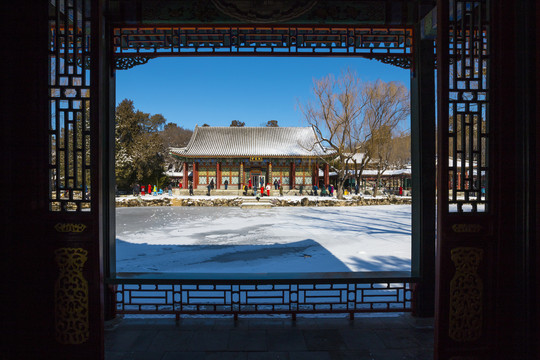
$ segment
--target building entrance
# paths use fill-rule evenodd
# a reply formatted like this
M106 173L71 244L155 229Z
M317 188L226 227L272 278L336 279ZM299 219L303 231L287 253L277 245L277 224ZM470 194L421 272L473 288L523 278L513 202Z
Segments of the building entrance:
M253 170L250 172L250 176L253 188L257 189L258 188L259 188L265 184L265 174L260 170Z

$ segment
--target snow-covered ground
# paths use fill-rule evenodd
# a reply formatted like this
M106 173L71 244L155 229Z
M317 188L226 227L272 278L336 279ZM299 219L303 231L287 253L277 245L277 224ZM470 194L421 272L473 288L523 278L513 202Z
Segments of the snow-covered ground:
M338 207L276 207L269 209L243 209L235 207L140 207L116 209L117 235L117 272L169 272L224 273L321 272L377 271L410 271L411 245L411 205L383 205L378 206Z

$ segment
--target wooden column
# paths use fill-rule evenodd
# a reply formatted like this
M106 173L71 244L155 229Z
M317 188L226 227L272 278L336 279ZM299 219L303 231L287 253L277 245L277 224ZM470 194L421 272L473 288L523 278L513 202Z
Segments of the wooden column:
M317 185L315 186L319 187L319 167L317 162L315 162L315 163L312 170L312 185Z
M412 177L412 259L411 264L413 275L421 279L414 289L414 307L413 312L415 316L430 317L434 315L435 279L435 212L435 166L435 100L433 94L435 90L435 75L433 57L434 49L433 38L421 38L421 30L418 25L415 31L415 46L414 69L411 73L411 147ZM432 16L431 12L428 16Z
M221 164L222 163L218 162L216 164L216 189L220 189L221 181L222 180L221 173Z
M241 189L243 190L245 184L244 179L244 167L243 162L240 162L239 177L239 184Z
M324 182L325 186L328 186L329 184L329 165L330 164L326 163L324 165Z
M272 180L272 165L270 161L267 166L267 183L271 184L273 187Z
M294 160L293 160L290 165L290 186L289 184L290 189L293 189L295 186L295 172L296 164Z
M182 181L183 189L188 189L189 183L188 185L189 179L188 180L189 175L189 171L188 164L187 162L183 162L183 179Z
M198 188L199 180L198 172L199 170L199 163L197 162L193 162L193 188L196 189Z

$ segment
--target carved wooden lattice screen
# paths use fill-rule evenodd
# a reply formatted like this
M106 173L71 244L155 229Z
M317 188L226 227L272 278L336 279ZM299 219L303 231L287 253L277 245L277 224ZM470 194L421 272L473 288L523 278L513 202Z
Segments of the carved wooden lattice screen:
M486 358L490 329L494 327L493 304L495 285L493 281L495 248L493 208L496 188L490 185L494 168L489 166L489 126L489 13L488 0L476 1L438 0L437 58L438 72L438 147L437 260L436 313L435 350L437 359L461 358L463 353L475 353L470 358L481 359Z
M51 0L49 8L49 154L49 210L54 211L80 211L90 208L90 198L92 189L91 178L90 134L90 72L89 68L91 52L90 39L91 9L89 0Z
M155 27L145 26L123 26L113 29L113 49L116 69L128 69L147 62L153 58L167 56L303 56L360 56L377 60L407 69L411 67L413 51L413 32L411 28L394 28L371 26L366 27L350 26L295 26L291 25L275 26L202 26L186 25L184 26Z
M488 68L489 62L487 10L486 1L450 1L448 57L449 61L448 104L448 124L441 124L441 129L447 129L447 153L441 153L442 161L448 161L448 179L441 185L448 186L449 212L487 212L487 202L489 198L488 175L488 121L489 117L488 106Z

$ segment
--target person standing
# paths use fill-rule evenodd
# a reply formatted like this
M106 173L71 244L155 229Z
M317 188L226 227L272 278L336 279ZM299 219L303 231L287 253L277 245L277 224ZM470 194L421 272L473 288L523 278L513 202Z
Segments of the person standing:
M168 195L171 196L172 196L172 184L169 184L168 187Z
M403 188L401 185L399 188L399 196L402 196L403 194Z
M146 190L144 185L142 185L141 188L141 196L144 196L145 194L145 190Z
M325 197L327 195L326 188L324 185L321 187L321 191L320 196Z
M251 179L249 179L248 184L248 189L251 189L252 187L252 183Z
M264 192L265 188L264 189L264 184L261 183L260 189L261 197L264 196Z
M228 185L229 183L227 178L224 183L225 189L226 191L228 189Z
M268 183L266 187L267 195L268 196L270 196L271 187L269 183Z
M279 188L277 179L275 179L274 182L274 186L275 190L279 190L277 189Z
M192 182L189 182L189 195L192 196L194 195L193 189L193 185Z

